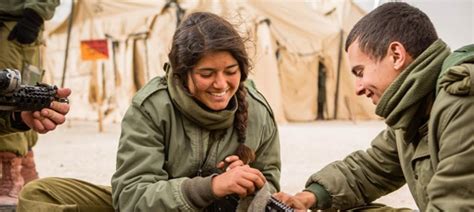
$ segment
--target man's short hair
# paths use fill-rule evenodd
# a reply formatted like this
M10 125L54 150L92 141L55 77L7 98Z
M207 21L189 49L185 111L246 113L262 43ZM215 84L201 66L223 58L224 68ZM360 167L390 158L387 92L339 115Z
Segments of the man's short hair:
M387 50L389 44L394 41L398 41L404 46L408 53L412 58L416 58L434 42L438 39L436 31L432 23L426 14L420 10L406 3L398 2L390 2L382 5L373 10L356 23L346 39L345 50L347 51L349 46L354 42L358 41L360 50L372 58L379 60L386 56Z

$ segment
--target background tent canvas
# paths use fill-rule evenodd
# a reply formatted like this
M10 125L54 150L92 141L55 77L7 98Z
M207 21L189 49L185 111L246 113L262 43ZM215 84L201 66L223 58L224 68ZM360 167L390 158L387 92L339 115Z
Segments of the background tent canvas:
M342 41L350 28L364 13L350 1L321 1L313 7L306 2L264 1L249 0L235 1L181 1L177 2L139 0L135 1L113 0L76 1L73 13L73 22L70 33L68 56L65 75L63 71L68 33L67 21L55 26L48 26L45 34L44 67L47 71L46 81L60 86L64 74L64 85L72 89L70 118L94 120L119 121L129 104L133 94L152 78L164 74L162 68L167 59L171 41L182 8L186 14L195 11L209 11L223 16L237 27L243 36L249 39L248 45L254 68L250 76L271 105L278 122L283 123L289 121L314 121L318 117L325 119L372 119L374 107L364 98L355 96L353 80L348 67L346 55L342 50ZM106 39L108 50L108 58L99 60L81 60L81 41L93 40ZM318 103L318 97L325 96L325 101Z

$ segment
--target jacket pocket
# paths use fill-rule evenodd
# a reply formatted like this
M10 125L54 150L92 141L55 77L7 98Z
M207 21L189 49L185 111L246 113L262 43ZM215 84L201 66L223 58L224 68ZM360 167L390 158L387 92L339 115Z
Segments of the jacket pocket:
M413 174L413 178L415 182L415 188L416 190L414 195L418 202L424 202L420 205L426 205L428 199L427 190L426 190L429 183L430 182L434 172L432 166L429 153L428 148L427 136L424 136L420 141L417 147L414 155L411 161L412 168Z

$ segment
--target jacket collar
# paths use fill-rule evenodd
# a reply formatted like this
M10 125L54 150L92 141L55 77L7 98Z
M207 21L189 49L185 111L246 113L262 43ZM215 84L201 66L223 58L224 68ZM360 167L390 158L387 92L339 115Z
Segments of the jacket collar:
M443 61L448 55L450 51L446 44L441 40L439 39L432 44L407 67L392 83L383 94L379 103L376 108L376 114L385 118L386 124L395 129L400 128L406 129L417 112L423 99L424 99L434 91L436 86L436 81L440 72Z

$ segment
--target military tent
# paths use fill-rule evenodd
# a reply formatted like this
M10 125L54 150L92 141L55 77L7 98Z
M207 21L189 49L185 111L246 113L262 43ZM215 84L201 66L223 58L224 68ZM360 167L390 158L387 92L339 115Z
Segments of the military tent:
M317 118L328 119L372 119L374 107L364 98L355 96L354 85L345 53L342 48L342 42L350 27L363 15L363 11L350 1L332 1L324 0L311 4L301 1L268 1L246 0L234 1L228 0L206 1L92 0L75 2L70 28L67 20L54 26L48 25L45 32L44 67L47 72L45 82L72 88L70 119L80 119L114 121L119 121L129 104L133 94L152 78L164 74L162 67L166 61L173 33L183 12L187 14L194 11L209 11L223 16L237 27L242 36L249 39L248 45L254 68L250 77L269 102L279 123L299 121L312 121ZM92 59L87 56L88 47L99 51L99 56L92 54Z

